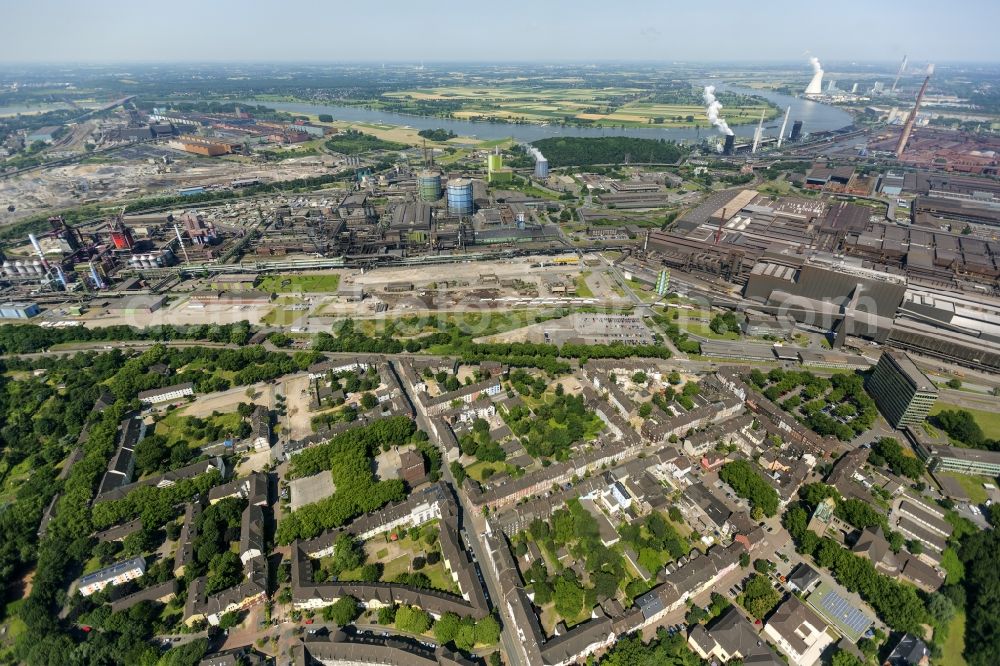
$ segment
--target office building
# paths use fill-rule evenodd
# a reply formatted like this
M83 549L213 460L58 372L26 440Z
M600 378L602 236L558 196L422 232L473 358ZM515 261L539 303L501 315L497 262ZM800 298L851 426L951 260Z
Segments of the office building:
M882 355L868 382L868 390L880 411L894 428L920 423L925 419L938 396L938 391L933 383L914 363L906 353L886 351Z

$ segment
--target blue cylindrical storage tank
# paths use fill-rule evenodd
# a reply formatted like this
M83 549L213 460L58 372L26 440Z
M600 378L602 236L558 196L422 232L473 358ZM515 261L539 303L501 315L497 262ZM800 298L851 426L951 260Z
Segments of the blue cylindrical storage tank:
M448 182L447 189L447 202L449 214L457 215L472 215L474 211L473 184L471 179L453 179Z

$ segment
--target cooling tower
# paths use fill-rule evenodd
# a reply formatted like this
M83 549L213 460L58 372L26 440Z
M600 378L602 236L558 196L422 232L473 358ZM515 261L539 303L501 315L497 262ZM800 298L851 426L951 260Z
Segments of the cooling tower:
M821 70L815 73L811 81L805 90L805 95L818 95L822 94L823 71Z

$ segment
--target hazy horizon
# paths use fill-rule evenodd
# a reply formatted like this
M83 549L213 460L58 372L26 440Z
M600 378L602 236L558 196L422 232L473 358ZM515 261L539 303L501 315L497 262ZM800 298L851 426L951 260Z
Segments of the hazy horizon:
M828 63L895 63L906 53L912 62L992 63L1000 61L1000 42L994 38L1000 19L1000 3L983 0L957 0L945 6L925 0L914 0L903 5L845 0L828 12L814 12L802 3L780 0L761 6L723 0L704 7L670 7L652 0L637 0L622 8L589 0L547 4L510 0L498 8L448 0L427 4L388 0L376 8L305 0L286 5L218 0L212 3L181 0L155 8L114 0L94 4L57 0L37 0L31 3L9 3L3 10L6 31L0 46L0 63L73 65L128 64L242 64L513 63L792 63L804 60L806 50Z

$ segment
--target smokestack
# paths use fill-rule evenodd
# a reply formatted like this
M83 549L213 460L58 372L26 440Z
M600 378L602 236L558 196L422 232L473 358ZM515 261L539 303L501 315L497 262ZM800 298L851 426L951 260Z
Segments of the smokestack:
M734 151L734 143L735 137L731 133L726 136L723 151L723 155L732 155Z
M915 122L923 98L934 70L934 64L928 66L926 77L917 96L914 107L905 124L895 151L897 159L901 159L904 152Z
M703 98L706 105L706 115L711 124L717 128L719 132L728 136L733 136L733 132L728 125L725 119L720 117L720 113L723 107L721 103L715 98L715 86L709 85L704 88Z
M790 113L790 105L786 109L786 113L783 120L779 134L777 142L777 147L780 148L784 139L788 121Z
M905 70L907 63L907 55L904 55L899 69L891 88L891 92L895 92L898 83Z
M819 95L823 93L822 86L823 76L824 72L818 59L814 56L810 57L810 62L813 68L813 77L803 93L806 95Z

